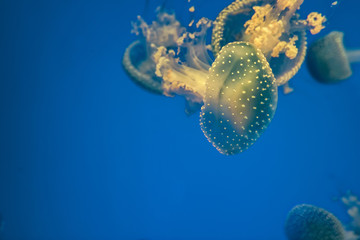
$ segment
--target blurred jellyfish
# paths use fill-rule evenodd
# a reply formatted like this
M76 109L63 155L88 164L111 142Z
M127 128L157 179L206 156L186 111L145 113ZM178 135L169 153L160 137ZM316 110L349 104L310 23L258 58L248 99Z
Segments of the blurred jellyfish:
M269 0L237 0L224 9L220 13L214 22L214 28L212 36L212 47L215 55L219 52L221 48L230 42L237 41L246 41L251 43L261 50L267 59L274 74L278 86L286 84L297 72L303 63L306 53L306 35L305 30L308 29L313 34L320 32L324 27L322 24L327 20L321 14L314 12L310 13L306 20L300 20L299 16L296 12L304 0L279 0L275 1Z
M201 127L206 137L220 153L228 155L234 154L244 151L256 141L267 127L274 115L277 104L277 88L272 71L263 53L252 44L245 42L230 43L221 50L214 61L209 54L210 47L206 43L206 32L212 25L212 21L202 17L196 24L196 31L188 32L176 19L174 14L170 14L159 10L157 18L149 27L139 16L137 23L133 24L135 33L141 35L140 39L131 44L124 53L123 66L130 77L141 86L166 96L182 95L186 100L186 112L190 114L195 112L201 108Z
M348 215L349 215L352 221L348 224L343 224L331 213L321 208L312 205L304 204L295 206L289 213L285 225L285 232L289 240L360 240L360 202L357 197L349 192L340 199L346 206Z
M341 223L334 215L327 211L321 208L311 205L306 204L302 204L294 207L289 213L286 221L285 228L285 232L289 240L345 240L345 232Z
M348 78L352 75L352 72L350 64L356 62L360 62L360 50L349 50L345 49L343 42L343 32L333 31L324 37L316 41L309 47L307 57L307 65L310 72L313 77L320 82L325 83L334 83L339 82Z

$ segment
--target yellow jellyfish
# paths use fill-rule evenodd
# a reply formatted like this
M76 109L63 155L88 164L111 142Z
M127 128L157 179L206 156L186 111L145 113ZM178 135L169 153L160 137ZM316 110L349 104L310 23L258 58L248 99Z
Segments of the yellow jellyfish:
M262 51L269 63L275 76L277 85L283 85L289 81L297 72L301 66L305 58L306 52L306 35L305 30L308 29L312 34L316 34L324 28L323 24L327 19L320 14L315 12L310 13L306 20L301 20L296 12L300 7L304 0L279 0L275 1L265 0L237 0L221 11L214 23L214 28L212 36L212 47L215 55L219 52L221 48L230 42L237 41L246 41L251 43Z
M186 111L190 115L201 108L200 119L201 128L209 141L221 153L227 155L237 154L252 146L265 130L273 118L277 104L277 87L273 73L262 51L252 44L247 42L240 42L230 43L220 51L215 60L210 57L209 52L210 47L206 43L206 32L212 26L212 22L204 17L197 22L195 32L188 32L178 25L176 19L171 17L167 24L162 24L163 14L168 17L168 13L160 13L157 20L150 26L141 21L136 25L142 27L142 42L138 40L131 44L125 52L123 64L129 76L143 86L149 89L155 81L158 85L156 90L166 96L181 95L187 100ZM141 56L140 46L146 50L146 45L151 48L145 54ZM167 35L171 33L171 38Z

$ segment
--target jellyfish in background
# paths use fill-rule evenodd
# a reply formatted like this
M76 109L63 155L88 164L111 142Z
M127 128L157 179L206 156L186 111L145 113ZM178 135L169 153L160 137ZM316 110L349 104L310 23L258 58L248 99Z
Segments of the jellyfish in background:
M312 34L316 34L324 28L323 24L327 19L319 13L313 12L308 15L306 20L301 20L296 12L300 7L304 0L239 0L234 2L224 9L220 13L214 22L214 28L212 36L212 47L215 54L217 54L221 48L230 42L237 41L246 41L252 43L262 51L267 59L274 74L278 86L286 84L297 72L303 63L306 53L306 34L305 30L309 30ZM286 92L290 88L285 88Z
M360 50L348 50L344 47L343 40L343 32L334 31L312 43L308 50L307 59L307 64L309 71L314 78L320 82L325 83L335 83L340 82L348 78L352 75L350 63L360 62Z
M289 213L285 225L285 232L289 240L325 240L323 239L332 240L360 240L360 215L359 210L360 206L360 202L355 195L349 193L341 199L347 208L347 212L352 220L350 224L343 225L333 214L321 208L312 205L304 204L295 206Z
M285 228L285 232L289 240L345 240L345 232L341 223L334 215L324 209L311 205L306 204L302 204L294 207L289 213L286 221Z
M176 20L175 15L161 9L157 10L157 19L149 26L140 16L133 26L133 33L139 36L139 40L135 41L126 49L123 59L124 69L135 82L147 90L167 96L182 95L186 100L186 113L191 114L201 109L200 118L200 125L206 137L219 152L226 155L233 155L244 151L254 144L270 123L276 110L278 96L277 87L283 83L282 77L286 76L287 80L295 75L284 70L299 68L304 57L297 54L297 46L302 51L305 47L305 34L295 35L296 30L302 32L305 27L309 27L313 31L317 28L321 28L319 24L310 24L310 20L306 21L297 20L296 9L301 5L302 1L280 0L276 1L244 1L245 4L251 2L254 9L264 9L253 12L254 17L245 23L243 28L248 37L221 41L221 46L214 47L214 36L219 37L219 21L214 25L213 40L213 52L216 57L214 61L210 53L211 47L206 42L206 35L208 30L214 24L209 19L201 18L196 25L196 30L191 32L184 27ZM277 27L280 35L274 40L265 39L263 47L258 39L263 37L257 30L257 26L265 33L267 28L273 29L274 21L264 22L258 21L260 12L263 18L271 19L275 16L279 17L278 23L283 25L283 28ZM277 73L282 70L280 81L274 75L272 67L276 67ZM301 63L293 64L295 58L302 58ZM231 26L223 26L224 30L230 31ZM275 53L269 49L277 49ZM274 13L272 9L277 9ZM246 14L251 17L250 13Z

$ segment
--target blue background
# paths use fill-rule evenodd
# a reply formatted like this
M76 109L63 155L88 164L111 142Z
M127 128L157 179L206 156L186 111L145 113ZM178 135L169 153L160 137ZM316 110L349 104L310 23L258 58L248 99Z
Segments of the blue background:
M283 227L288 211L298 203L310 203L330 210L344 222L348 221L342 203L333 200L349 189L360 195L360 123L360 65L353 65L354 75L342 84L326 85L314 82L304 66L290 82L295 91L289 95L280 94L277 112L268 129L255 145L242 154L230 157L221 155L208 143L199 126L198 113L188 118L184 113L184 101L181 97L169 98L153 95L136 86L126 75L121 66L121 60L125 49L136 37L130 34L131 24L138 14L143 14L148 22L153 19L155 7L164 1L125 0L34 1L16 0L10 1L1 0L0 5L0 213L3 218L3 229L0 233L0 239L41 239L198 240L266 239L285 240ZM345 45L350 48L359 47L359 4L355 1L340 1L337 7L331 7L332 0L305 1L300 12L303 18L311 11L321 11L329 17L327 28L318 36L309 36L309 42L333 30L345 31ZM232 1L194 1L197 16L205 16L212 19ZM183 23L188 21L188 1L166 1L166 7L175 9Z

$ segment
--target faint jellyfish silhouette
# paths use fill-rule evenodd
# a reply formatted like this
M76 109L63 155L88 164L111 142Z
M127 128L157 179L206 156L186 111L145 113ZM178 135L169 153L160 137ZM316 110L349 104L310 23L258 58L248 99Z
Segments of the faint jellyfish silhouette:
M350 64L356 62L360 62L360 50L346 50L343 43L343 32L333 31L324 37L312 43L308 50L307 59L306 61L309 71L314 78L320 82L325 83L335 83L339 82L348 78L352 75L352 72Z
M140 60L147 64L151 62L150 72L145 74L150 77L152 83L155 78L160 78L158 91L167 96L182 95L187 100L186 112L190 114L198 110L201 106L201 126L205 135L217 150L226 155L235 154L243 151L253 144L266 128L274 115L277 103L277 89L274 76L262 52L251 44L245 42L231 43L220 52L214 62L210 57L206 43L206 33L213 22L205 18L201 18L196 25L198 32L188 32L178 24L167 24L166 31L156 31L162 33L176 33L164 39L170 39L171 44L164 44L156 38L146 37L146 46L150 46L151 50ZM149 81L134 74L132 69L128 67L127 61L123 60L127 73L142 85L149 87ZM140 33L147 37L147 31L142 30ZM151 28L162 24L153 22ZM139 26L148 26L140 21ZM176 23L175 16L171 22ZM124 59L130 55L125 53ZM135 57L129 57L135 61ZM132 62L131 66L137 64Z
M285 232L289 240L325 240L323 239L332 240L360 240L360 202L356 196L348 192L345 196L341 197L341 200L347 208L347 212L351 219L350 224L343 224L331 213L321 208L312 205L304 204L295 206L289 213L285 225Z
M322 24L327 20L321 14L314 12L310 13L306 20L300 20L299 16L296 12L304 0L279 0L275 1L265 0L237 0L224 9L220 13L214 22L214 28L212 38L212 47L215 55L217 54L223 46L230 42L237 41L246 41L252 43L262 51L267 59L274 74L278 86L286 84L298 71L304 60L306 53L306 35L305 30L309 29L312 34L315 34L325 27Z
M302 204L294 207L289 213L286 221L285 228L285 232L289 240L345 240L345 232L341 223L334 215L324 209L311 205L306 204Z

